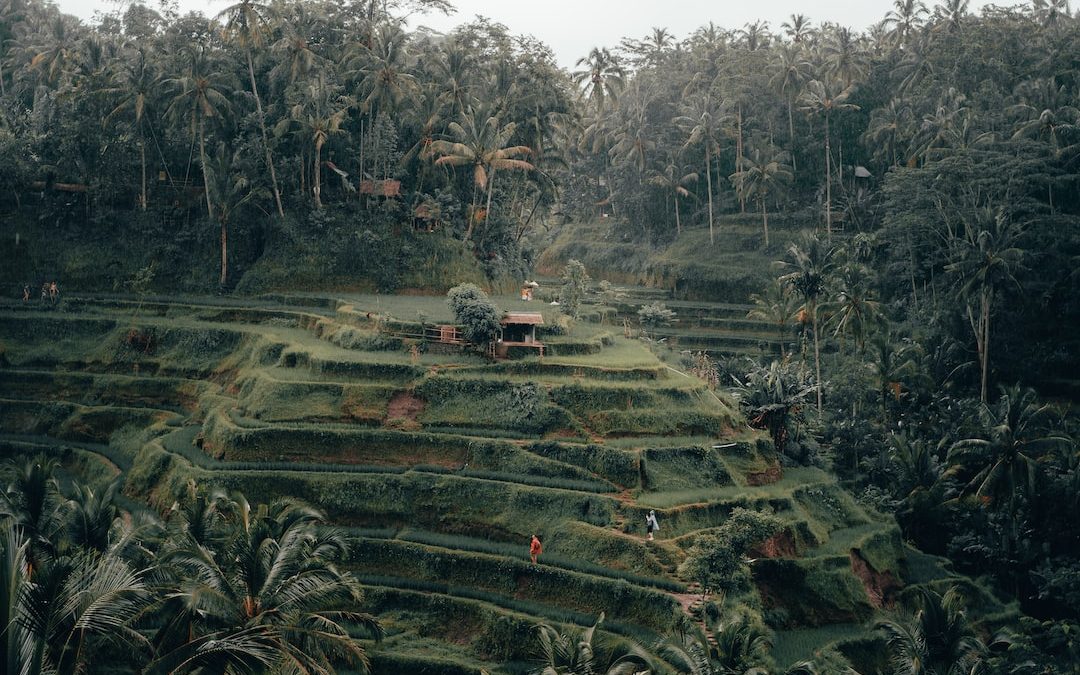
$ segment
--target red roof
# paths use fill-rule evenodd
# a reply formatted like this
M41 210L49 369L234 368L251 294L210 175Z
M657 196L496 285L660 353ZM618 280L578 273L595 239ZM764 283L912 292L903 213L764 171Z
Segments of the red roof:
M541 313L525 312L509 312L502 318L501 325L508 325L513 324L522 325L543 325L544 321Z

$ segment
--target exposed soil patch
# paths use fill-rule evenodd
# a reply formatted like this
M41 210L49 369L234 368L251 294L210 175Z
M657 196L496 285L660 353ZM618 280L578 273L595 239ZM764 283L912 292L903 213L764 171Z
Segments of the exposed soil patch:
M876 608L891 607L895 601L895 595L902 585L896 577L889 571L877 572L861 554L858 549L853 549L849 552L852 571L862 582L871 605Z
M782 479L783 473L782 469L779 464L775 464L763 472L751 473L746 474L747 485L753 487L766 485L775 483Z
M751 556L758 558L769 558L796 557L798 553L794 536L790 529L785 530L772 536L751 549Z
M404 419L415 422L417 417L425 409L425 402L405 390L394 395L388 403L386 417L387 420Z

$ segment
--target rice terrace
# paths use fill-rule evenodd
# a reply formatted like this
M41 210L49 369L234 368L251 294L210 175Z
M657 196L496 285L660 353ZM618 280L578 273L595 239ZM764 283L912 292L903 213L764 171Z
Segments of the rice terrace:
M573 54L522 32L512 8L438 29L455 8L445 0L219 2L207 9L170 1L103 4L91 18L44 0L0 0L0 233L0 652L4 673L200 673L898 675L1078 675L1080 668L1080 449L1077 262L1080 246L1080 19L1064 0L998 6L883 0L864 31L794 13L721 28L703 2L683 35L665 27Z

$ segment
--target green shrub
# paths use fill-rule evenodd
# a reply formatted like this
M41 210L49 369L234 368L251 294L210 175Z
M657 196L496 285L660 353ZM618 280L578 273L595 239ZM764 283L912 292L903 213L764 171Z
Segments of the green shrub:
M451 288L447 295L447 302L454 314L456 322L461 325L463 337L469 342L478 345L486 344L494 338L500 329L501 314L495 304L489 300L487 294L475 284L466 283Z
M589 277L583 264L576 260L570 259L562 271L562 280L563 284L559 296L560 309L567 315L574 318L578 318L582 301L588 290Z

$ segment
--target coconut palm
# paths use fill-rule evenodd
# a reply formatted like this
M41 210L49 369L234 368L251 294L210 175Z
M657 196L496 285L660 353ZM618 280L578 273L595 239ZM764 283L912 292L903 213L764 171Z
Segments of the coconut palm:
M279 216L284 218L284 213L265 121L265 116L259 92L254 68L253 49L262 48L265 44L265 37L270 32L273 19L273 14L269 5L249 0L240 0L220 11L217 20L224 20L225 34L235 40L245 54L251 89L255 102L261 137L265 154L265 161L270 175L272 191Z
M314 10L304 3L297 3L289 7L290 14L277 23L282 36L271 46L271 50L278 60L269 73L270 80L284 87L305 81L312 76L316 68L325 65L325 60L313 49L312 38L317 29Z
M605 48L594 47L587 56L580 58L576 63L577 70L570 75L574 84L582 88L582 95L595 111L603 111L607 105L615 103L623 87L626 72L618 57Z
M822 55L825 60L825 69L833 77L842 82L845 88L850 88L855 80L863 76L868 68L868 63L865 50L859 37L848 28L844 27L837 27L829 33L828 38L822 46Z
M1072 16L1069 5L1069 0L1033 0L1032 5L1033 13L1035 17L1043 27L1053 29L1065 24L1070 20Z
M812 66L808 60L804 57L802 48L797 44L782 45L774 52L773 73L770 83L786 101L788 116L789 139L792 149L792 159L793 171L797 169L794 157L794 148L796 144L794 125L794 106L800 95L804 84L811 79Z
M470 239L477 219L478 193L487 190L487 205L485 209L485 218L490 211L492 192L492 184L496 171L532 171L535 165L522 158L532 155L532 149L525 145L508 145L516 130L516 123L503 124L498 117L483 110L470 109L457 121L450 124L448 129L455 141L437 140L431 144L432 154L438 156L434 163L439 166L471 166L473 175L473 197L465 239Z
M222 142L207 167L207 189L212 192L216 206L216 215L220 232L220 245L221 259L219 285L223 288L228 286L228 232L230 221L234 214L250 201L265 195L265 191L252 184L248 177L234 170L235 157Z
M547 624L540 624L536 627L539 656L537 667L530 672L534 675L645 675L651 672L649 656L643 649L635 646L608 647L597 633L605 618L602 612L594 625L579 631L575 630L561 633Z
M678 165L675 156L669 155L667 161L657 169L654 170L648 180L650 184L658 187L666 194L670 195L674 204L674 210L677 228L677 233L681 233L681 224L679 202L680 197L689 197L690 193L687 187L698 181L698 173L687 171L687 167Z
M785 344L798 313L798 301L789 287L777 281L768 285L764 294L754 294L749 297L756 307L748 312L747 318L767 323L774 326L781 340L781 355L783 359L787 357Z
M886 106L873 110L866 130L861 138L862 142L873 154L874 159L890 166L899 166L900 159L897 149L905 137L910 136L913 119L910 105L905 100L892 98Z
M724 118L721 110L711 93L710 89L706 89L693 95L684 90L684 103L681 107L682 115L674 119L675 124L681 127L688 134L683 149L700 144L703 148L707 182L707 192L710 244L714 244L714 215L712 169L713 159L719 152L720 121ZM688 91L699 78L692 78Z
M810 318L813 336L818 413L822 413L822 397L818 319L818 308L821 298L826 294L828 277L832 269L834 251L826 246L817 236L811 235L803 238L800 243L793 243L789 249L789 259L780 264L788 272L780 277L780 282L790 287L803 301L802 311Z
M165 113L173 119L187 122L193 146L197 139L200 163L205 186L207 160L205 146L206 121L220 119L231 110L230 95L235 89L230 78L211 63L205 47L195 46L188 55L186 72L181 76L163 80L162 86L173 91L173 97ZM204 190L209 218L214 218L212 197L209 190Z
M893 674L942 675L965 675L978 672L987 655L986 647L978 638L966 614L963 598L955 587L942 594L925 587L919 587L915 611L910 617L899 616L877 622L876 628L884 634Z
M963 489L963 494L973 496L984 503L995 505L1005 504L1010 514L1015 514L1018 500L1021 496L1031 499L1037 494L1037 477L1040 471L1037 458L1049 450L1072 447L1073 441L1067 437L1048 433L1051 406L1039 403L1035 390L1015 387L1001 389L1001 396L995 404L983 406L979 412L983 430L979 436L956 441L948 450L949 476L970 476Z
M947 232L950 260L945 269L959 278L958 295L963 300L968 320L975 337L980 367L980 400L986 404L990 358L991 324L995 300L1009 287L1020 287L1015 275L1024 263L1025 251L1017 246L1021 230L1003 209L980 208L970 217L964 219L961 231Z
M102 122L106 124L123 115L130 115L130 120L138 138L141 172L139 205L144 212L147 207L147 170L144 121L148 108L148 103L162 80L144 49L138 47L129 58L123 60L119 68L114 71L112 86L103 91L107 94L118 97L119 101Z
M890 395L899 400L906 382L910 385L919 375L917 358L921 350L917 344L906 341L898 341L893 338L886 327L874 335L871 341L870 366L877 382L882 408L883 420L887 425L889 421L888 406L888 399Z
M351 610L361 599L361 589L353 576L338 567L347 552L347 542L339 532L325 528L325 517L318 511L284 499L253 508L241 495L230 499L215 498L207 502L216 513L214 527L220 531L209 545L184 536L183 522L171 549L162 554L162 574L178 588L162 597L151 612L161 624L154 638L155 657L143 672L156 674L201 669L220 672L289 668L304 672L328 672L336 663L366 670L368 663L363 647L346 629L352 623L379 635L378 625L372 617Z
M929 13L924 3L919 0L894 0L893 7L886 15L883 23L886 27L890 27L890 34L894 45L900 48L905 47L922 25L924 19Z
M812 33L812 23L804 14L792 14L789 19L781 24L784 33L795 45L800 45L808 40Z
M963 24L968 14L968 8L971 0L945 0L940 4L934 6L934 18L937 23L935 28L951 33L958 33L962 31Z
M375 119L380 111L392 112L406 100L410 100L417 90L417 82L415 76L408 72L408 35L398 24L388 23L380 26L373 35L370 45L363 43L355 43L345 60L346 70L359 78L356 98L371 119Z
M832 170L831 149L831 136L830 123L832 115L847 111L859 110L858 106L848 103L852 91L851 86L841 89L835 85L830 85L818 80L812 80L807 85L800 99L803 110L816 114L823 114L825 121L825 139L826 229L827 235L831 237L832 227L832 187L831 174Z
M317 209L321 209L323 205L321 197L322 151L325 145L331 138L344 132L341 128L353 103L352 99L341 95L337 88L327 83L323 77L319 76L307 86L303 100L292 107L289 118L282 120L275 131L280 135L290 128L313 147L313 180L312 191L314 204Z
M739 195L744 199L756 200L761 211L763 225L765 246L769 247L768 213L767 202L770 197L775 198L783 194L794 178L787 163L788 153L769 148L766 153L755 149L751 156L744 158L743 169L731 175L730 179Z
M683 675L766 675L771 671L765 666L771 646L767 634L757 626L742 618L709 617L703 625L694 624L666 637L657 644L656 651L670 668Z
M864 265L851 261L841 267L835 278L836 294L835 299L823 306L834 329L834 336L851 336L856 349L861 351L867 335L883 321L881 303L873 298L869 271Z

